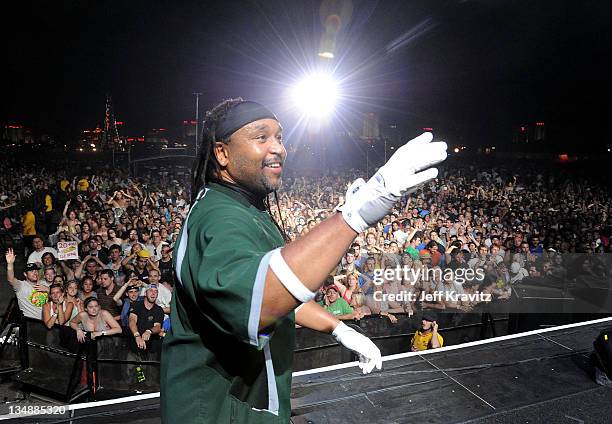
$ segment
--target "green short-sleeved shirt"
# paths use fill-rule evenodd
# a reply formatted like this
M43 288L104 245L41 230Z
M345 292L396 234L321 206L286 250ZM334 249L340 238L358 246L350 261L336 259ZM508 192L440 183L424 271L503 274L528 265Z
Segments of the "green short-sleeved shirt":
M415 248L411 246L407 247L405 250L406 254L407 253L411 256L413 260L418 260L420 259L420 255L419 251Z
M173 254L178 276L172 301L171 316L172 327L165 338L162 351L161 387L162 423L288 423L290 414L290 395L295 329L293 312L278 321L268 335L257 332L265 279L271 251L285 244L282 237L267 212L250 205L243 196L227 187L212 183L202 198L193 206ZM182 243L187 247L181 254Z
M325 307L326 310L334 315L342 315L349 314L353 313L353 310L347 302L342 298L338 298L334 303Z

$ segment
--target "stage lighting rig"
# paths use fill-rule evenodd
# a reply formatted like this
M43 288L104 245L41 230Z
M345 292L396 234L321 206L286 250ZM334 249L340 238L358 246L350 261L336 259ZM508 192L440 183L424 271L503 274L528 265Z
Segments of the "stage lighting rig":
M323 73L316 73L306 77L298 82L292 89L292 99L297 108L306 116L312 118L322 118L330 115L333 111L339 96L338 89L338 85L332 75Z

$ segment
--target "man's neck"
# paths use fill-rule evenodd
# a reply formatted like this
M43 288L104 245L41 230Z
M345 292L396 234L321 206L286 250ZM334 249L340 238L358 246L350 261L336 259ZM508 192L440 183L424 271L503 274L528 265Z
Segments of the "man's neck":
M257 208L261 210L265 210L264 200L266 197L266 195L259 193L255 193L247 189L241 185L234 182L223 179L219 181L214 181L218 184L222 186L230 189L239 194L243 197L252 205Z

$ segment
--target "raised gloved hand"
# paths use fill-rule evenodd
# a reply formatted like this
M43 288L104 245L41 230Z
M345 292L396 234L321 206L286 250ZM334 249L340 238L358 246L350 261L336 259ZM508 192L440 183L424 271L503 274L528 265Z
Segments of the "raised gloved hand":
M332 333L337 342L356 353L359 357L359 366L363 373L366 374L370 373L375 367L380 370L382 367L382 360L380 351L376 345L368 338L353 329L342 322L340 322Z
M404 193L437 176L439 170L431 167L447 158L447 145L443 142L436 142L432 143L433 135L427 132L405 144L381 167L367 183L362 179L356 180L349 188L346 194L345 204L340 209L345 220L356 232L361 233L387 215L394 205Z

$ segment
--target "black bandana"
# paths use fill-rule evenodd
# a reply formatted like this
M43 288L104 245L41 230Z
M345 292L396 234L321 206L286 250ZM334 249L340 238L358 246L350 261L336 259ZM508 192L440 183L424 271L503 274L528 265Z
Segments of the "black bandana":
M216 130L216 139L218 140L226 138L244 126L252 122L262 119L273 119L278 121L277 117L266 107L258 103L251 101L244 101L231 108L224 117L217 125Z

